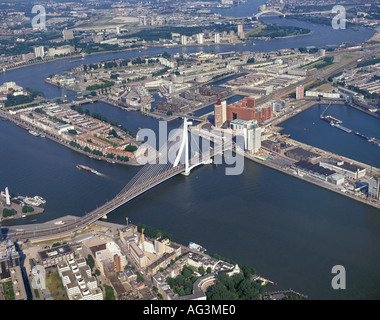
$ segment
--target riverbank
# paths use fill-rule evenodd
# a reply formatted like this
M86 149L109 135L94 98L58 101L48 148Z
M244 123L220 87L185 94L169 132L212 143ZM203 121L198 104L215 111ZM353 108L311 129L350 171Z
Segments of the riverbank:
M0 201L0 222L7 220L17 219L29 217L33 215L40 214L44 212L44 208L38 206L32 205L27 205L28 210L23 209L24 207L20 205L16 204L12 202L10 206L8 206L4 203Z
M80 149L74 147L69 144L69 142L59 139L54 136L40 130L40 129L20 120L15 117L13 117L9 114L0 111L0 117L7 119L17 125L26 130L33 130L40 134L44 134L46 139L47 138L68 148L76 152L80 153L89 157L94 155L84 151ZM95 156L98 158L109 163L114 164L118 164L130 166L143 166L135 160L129 160L128 162L122 161L116 159L112 159L102 156Z
M337 193L342 196L344 196L375 208L380 209L380 202L378 201L375 202L355 196L349 193L341 191L338 187L330 183L315 179L309 176L305 175L298 175L294 172L287 168L283 168L275 164L269 160L264 160L256 158L255 155L246 152L244 155L247 159L281 172L293 177L297 178L315 185ZM349 163L351 162L357 165L360 165L367 168L367 165L358 162L351 159L344 158L340 156L324 151L320 149L302 144L303 148L312 148L322 152L328 153L329 155L341 158ZM271 150L269 152L278 156L283 156ZM376 168L371 169L380 173L380 169ZM294 140L291 141L295 142Z

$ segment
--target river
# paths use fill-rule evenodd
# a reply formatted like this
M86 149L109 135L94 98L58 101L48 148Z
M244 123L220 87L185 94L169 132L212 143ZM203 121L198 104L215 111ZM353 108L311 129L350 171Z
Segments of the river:
M256 268L258 273L279 284L269 290L293 289L307 295L312 299L380 299L380 275L378 267L380 263L380 217L379 210L253 162L246 160L243 175L225 176L224 165L217 166L205 165L194 169L188 177L179 175L128 203L108 216L108 221L124 223L127 216L132 224L141 222L173 234L175 241L186 244L191 240L206 247L209 253L216 253ZM10 193L30 196L39 195L47 200L46 210L44 214L2 223L6 225L44 222L70 214L81 216L110 199L119 192L140 168L106 163L89 158L45 138L33 136L23 129L7 121L0 121L1 156L0 161L0 188L9 187ZM116 58L138 56L140 51L87 56L81 63L62 60L33 66L8 72L0 75L0 82L13 81L22 86L44 91L47 97L60 96L60 90L45 83L44 79L50 74L62 72L75 65ZM327 134L322 124L314 128L312 123L306 121L314 109L310 109L281 125L296 139L337 152L349 155L352 148L352 136L332 128L327 139L318 139L319 134L325 138ZM158 121L135 112L129 112L101 103L85 105L93 112L97 111L135 131L140 127L158 130ZM333 290L331 286L331 268L339 264L347 269L347 290ZM242 50L274 50L287 46L283 39L258 43L254 48L242 47ZM357 128L364 128L370 116L360 113L361 117L347 109L343 124L354 129L349 120L355 117ZM147 54L182 52L181 48L170 49L156 48L143 51ZM99 171L103 175L93 175L77 169L76 164L87 165ZM298 47L309 46L308 36L298 38ZM323 27L316 26L312 37L322 38ZM367 148L369 143L363 139L357 141L356 149ZM357 33L364 40L370 37L372 33L364 30ZM349 39L351 35L344 39L325 41L331 44L338 44ZM180 125L180 120L168 123L169 130ZM307 137L296 128L314 131ZM369 149L368 153L374 161L379 158ZM219 51L229 51L228 47L220 46ZM340 134L339 142L331 139ZM186 51L200 49L193 46ZM205 46L205 50L217 49ZM304 115L306 119L298 119Z

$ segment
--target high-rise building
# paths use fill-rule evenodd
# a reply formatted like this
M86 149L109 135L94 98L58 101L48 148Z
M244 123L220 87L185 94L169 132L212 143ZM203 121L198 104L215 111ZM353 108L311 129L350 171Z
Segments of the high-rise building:
M5 240L0 243L0 280L2 279L9 278L10 276L10 269L13 267L20 266L20 256L13 242L9 240Z
M214 38L214 42L216 43L220 43L220 34L219 33L215 33Z
M44 51L44 47L42 46L38 46L40 47L34 47L34 51L36 59L37 58L39 57L43 58L45 54Z
M139 25L143 25L143 26L147 25L147 20L146 18L148 17L144 16L140 16L139 19Z
M197 43L199 44L203 44L204 42L203 33L199 33L198 35L197 33Z
M187 36L186 35L182 35L181 38L181 44L183 45L187 45Z
M300 85L302 86L297 86L296 89L296 98L297 100L305 98L304 97L304 86Z
M238 26L238 34L239 38L244 38L245 36L243 29L243 26L244 25L240 24Z
M224 124L227 119L226 105L226 101L221 101L221 99L219 99L215 105L214 108L215 125L216 127L220 127Z
M250 152L254 153L258 152L258 151L261 146L261 129L258 125L257 120L247 120L236 119L230 122L231 128L241 134L244 138L244 149Z
M368 195L370 198L379 199L380 195L380 176L372 176L369 180L368 191Z

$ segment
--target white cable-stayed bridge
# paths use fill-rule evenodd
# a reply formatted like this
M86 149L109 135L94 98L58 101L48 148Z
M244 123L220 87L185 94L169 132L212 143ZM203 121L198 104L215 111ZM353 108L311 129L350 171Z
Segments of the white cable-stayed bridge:
M222 153L224 151L232 148L232 143L215 143L214 147L207 145L207 151L199 152L190 158L188 127L190 123L185 117L180 141L172 141L170 136L164 146L160 147L159 152L159 157L155 156L150 163L145 164L142 168L114 198L106 203L83 216L59 226L55 225L48 227L38 226L30 230L26 230L20 231L20 229L14 231L6 229L2 229L3 238L22 240L40 238L54 238L69 234L87 228L96 221L128 202L158 185L181 173L188 175L193 168L199 165L209 162L211 158ZM194 144L200 150L199 146L191 134L192 147ZM180 143L179 148L175 148L175 144Z

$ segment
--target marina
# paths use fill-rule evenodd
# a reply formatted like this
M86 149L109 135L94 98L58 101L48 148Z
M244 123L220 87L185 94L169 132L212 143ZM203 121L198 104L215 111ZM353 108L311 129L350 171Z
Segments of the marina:
M324 110L325 111L321 114L320 119L329 122L331 126L339 129L349 134L353 132L353 130L342 125L343 121L329 115L327 116L323 116L324 113L330 105ZM367 140L369 142L380 147L380 140L373 137L368 137L365 135L357 131L354 131L355 135Z

